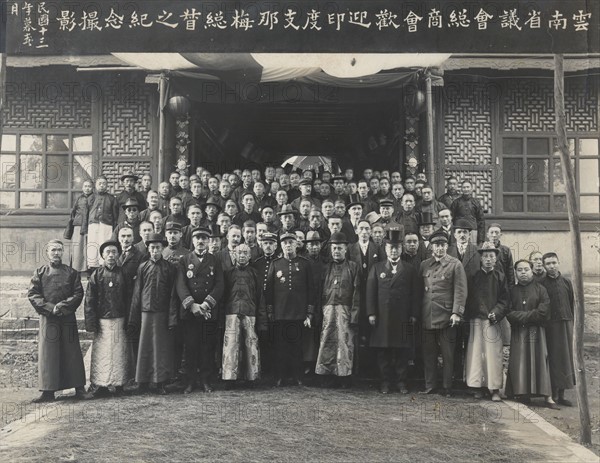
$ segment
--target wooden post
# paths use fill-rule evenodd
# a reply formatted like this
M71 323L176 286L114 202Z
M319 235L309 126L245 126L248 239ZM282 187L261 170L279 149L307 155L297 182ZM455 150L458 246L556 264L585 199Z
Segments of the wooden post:
M554 95L556 130L563 176L566 188L566 197L571 239L571 250L573 262L572 278L574 293L574 335L573 340L574 362L576 381L576 389L580 420L580 443L587 445L591 445L591 429L584 361L584 319L585 313L582 262L582 248L578 206L574 175L571 164L566 131L564 99L564 85L563 54L555 54L554 59Z
M427 69L425 83L426 81L426 102L427 124L427 179L429 184L435 189L436 183L434 152L434 135L433 112L433 103L431 73Z
M164 73L162 73L159 78L159 127L158 144L159 142L158 151L158 176L159 182L162 182L164 178L165 148L165 115L164 113L166 101L166 78Z
M5 99L7 72L7 65L6 63L7 57L6 53L0 53L0 147L2 143L3 127L4 121L3 119Z

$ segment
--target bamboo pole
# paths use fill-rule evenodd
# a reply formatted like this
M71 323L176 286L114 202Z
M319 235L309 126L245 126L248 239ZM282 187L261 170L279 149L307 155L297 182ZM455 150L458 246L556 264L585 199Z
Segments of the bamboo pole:
M587 445L591 445L591 428L584 360L584 318L585 314L582 263L582 245L574 175L569 157L570 157L566 131L564 99L564 85L563 54L554 54L554 93L556 130L563 176L566 188L566 197L571 239L571 250L573 262L572 278L574 293L574 335L573 340L574 362L576 381L576 389L580 420L580 443Z
M435 164L434 157L434 135L433 112L433 104L431 73L427 69L425 82L426 84L426 102L427 124L427 147L428 151L427 158L427 178L428 182L435 190L436 186Z

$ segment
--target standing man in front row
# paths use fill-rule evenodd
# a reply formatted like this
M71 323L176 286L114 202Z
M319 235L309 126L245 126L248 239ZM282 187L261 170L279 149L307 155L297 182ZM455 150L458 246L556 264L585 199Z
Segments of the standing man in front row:
M378 349L378 363L382 380L380 391L385 394L389 393L392 380L401 394L408 394L408 389L406 383L410 350L413 341L411 335L416 321L422 293L417 271L413 266L402 261L401 256L404 231L401 227L388 229L385 240L386 260L375 264L369 273L366 290L366 305L371 329L370 346Z
M167 393L164 387L164 383L173 377L174 363L174 347L173 332L169 330L169 312L172 304L176 272L176 267L162 257L162 252L166 243L161 235L153 233L146 242L150 258L138 267L132 298L128 330L129 334L140 331L136 371L136 380L142 392L146 391L150 382L156 383L158 394L163 395Z
M28 299L39 315L38 386L43 394L33 402L49 402L54 400L54 391L76 388L76 398L87 398L84 388L86 382L84 365L80 346L75 312L81 303L84 294L79 273L71 267L62 263L64 247L60 240L51 240L47 246L48 257L50 262L35 271L28 293Z
M422 318L423 354L425 374L425 389L424 393L429 394L435 391L437 384L437 367L438 351L441 350L443 362L443 393L450 398L453 376L455 347L458 327L465 309L467 294L467 278L461 262L457 259L447 254L448 244L448 238L444 231L438 229L430 236L430 244L432 248L433 256L421 263L419 273L424 285L424 293L422 307Z
M314 316L315 298L316 294L314 282L310 264L306 259L296 255L297 236L293 233L285 233L280 237L283 257L276 259L272 262L267 275L265 296L267 313L269 320L274 322L274 345L277 355L275 370L277 374L276 387L280 387L289 367L294 382L298 385L302 385L302 325L310 327Z
M181 302L180 307L172 309L172 318L178 319L183 326L186 386L183 394L190 394L196 386L198 381L198 369L200 369L200 380L204 392L213 392L209 381L212 373L215 361L215 347L219 338L218 315L215 308L222 298L224 291L224 284L223 273L219 257L208 252L208 242L212 232L208 228L200 227L192 232L192 242L194 250L180 258L177 276L176 291Z
M360 308L360 268L357 263L346 260L348 241L343 233L339 232L333 234L330 238L329 243L331 247L332 262L325 265L322 271L322 290L321 305L323 313L323 324L315 372L320 375L334 375L342 379L342 387L348 387L353 368L355 339L358 326L358 319Z

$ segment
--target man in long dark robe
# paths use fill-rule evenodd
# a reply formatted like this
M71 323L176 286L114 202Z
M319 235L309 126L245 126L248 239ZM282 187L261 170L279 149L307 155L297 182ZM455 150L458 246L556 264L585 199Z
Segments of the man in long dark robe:
M478 251L481 256L481 269L473 275L468 277L468 294L465 312L465 318L468 322L469 332L469 340L466 353L466 370L465 379L468 387L476 388L475 399L483 398L485 392L490 391L492 395L492 401L501 401L499 392L503 384L503 345L501 328L499 323L503 320L508 308L509 300L508 287L504 273L496 267L496 258L500 251L491 243L485 242Z
M511 340L510 353L506 386L506 396L511 397L516 397L527 404L532 396L544 396L547 408L558 409L558 405L553 401L548 358L546 335L544 324L549 320L550 312L550 301L546 289L533 279L532 264L526 260L520 260L515 263L515 268L518 284L511 289L511 307L506 316L511 325Z
M560 261L556 253L551 252L543 255L543 263L546 270L546 277L539 282L547 289L550 300L550 320L545 324L553 399L560 405L572 406L571 402L563 397L565 389L572 389L575 385L575 376L573 358L573 333L574 295L572 283L559 272Z
M86 382L84 364L79 339L75 313L84 296L79 273L71 267L62 263L64 247L60 240L51 240L46 247L50 263L35 270L28 293L28 299L39 315L38 386L43 394L33 402L49 402L54 400L54 392L75 387L77 398L87 398L84 387Z
M174 353L173 332L169 330L169 314L173 300L173 292L176 274L176 269L174 265L162 258L162 253L165 243L161 235L152 234L147 241L150 258L138 267L130 310L128 332L140 332L136 371L136 381L139 385L142 392L146 390L149 382L156 383L158 394L163 395L167 393L164 387L164 383L173 377L174 363Z
M315 372L320 375L334 375L342 379L342 386L349 386L348 380L353 371L355 335L360 307L360 268L357 263L346 260L346 254L348 242L344 234L340 232L331 236L329 242L331 247L332 261L325 266L322 273L321 288L321 304L323 315L323 323Z
M391 382L395 380L395 385L402 394L408 394L407 379L409 355L413 342L412 337L421 299L421 285L417 273L413 267L400 259L404 232L402 228L387 230L386 241L386 250L387 260L374 265L369 274L367 282L366 300L367 312L372 329L370 340L370 346L378 349L378 363L382 380L380 391L386 395L390 390Z

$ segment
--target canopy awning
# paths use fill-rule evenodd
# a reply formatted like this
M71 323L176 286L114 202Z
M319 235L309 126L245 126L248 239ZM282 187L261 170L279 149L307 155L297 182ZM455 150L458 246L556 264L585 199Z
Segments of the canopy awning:
M441 67L451 54L372 54L350 53L339 54L331 53L204 53L112 53L115 57L130 65L151 71L161 72L168 71L175 75L212 79L235 75L240 80L264 83L296 80L302 82L344 87L389 86L396 86L403 77L424 68Z

